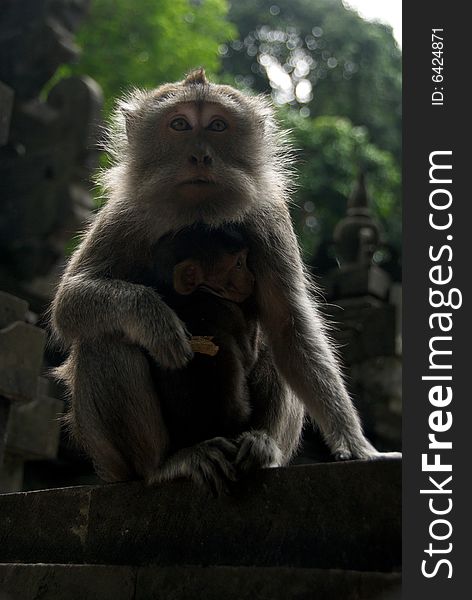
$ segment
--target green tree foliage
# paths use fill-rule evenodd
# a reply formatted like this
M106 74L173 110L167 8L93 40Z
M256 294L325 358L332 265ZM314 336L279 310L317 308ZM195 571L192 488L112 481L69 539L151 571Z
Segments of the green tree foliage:
M94 0L91 4L90 16L78 35L78 42L83 50L79 64L74 67L74 72L86 74L98 81L104 91L107 109L124 90L132 86L152 88L164 82L178 80L191 68L203 65L210 74L218 71L220 64L219 46L236 35L235 28L226 19L228 4L226 0Z
M400 181L400 173L396 162L391 154L378 148L369 141L368 133L364 127L357 127L345 118L328 116L312 119L302 118L294 112L285 110L283 120L292 130L293 143L298 150L298 188L295 194L292 212L306 257L312 256L321 240L329 239L336 224L346 211L346 200L360 172L363 171L366 175L373 213L385 230L387 239L395 246L399 247L401 234Z
M73 71L89 75L99 82L105 93L107 113L117 95L131 86L154 87L162 82L177 80L192 67L202 64L213 77L253 91L272 91L275 101L289 107L281 110L299 150L299 188L295 196L293 215L307 257L311 255L321 241L330 237L335 224L344 213L346 199L360 170L365 170L375 212L384 226L389 240L398 247L400 243L400 179L398 163L400 152L401 56L389 27L365 21L352 11L344 9L341 0L233 0L229 14L227 0L94 0L91 4L91 14L77 38L84 53ZM288 91L279 85L273 70L274 64L290 83ZM305 87L305 96L297 94L297 85L307 81L312 89ZM223 55L223 72L219 72Z
M298 108L303 107L306 115L308 107L311 116L328 115L343 115L355 124L367 127L374 143L380 148L390 151L399 159L401 146L401 53L393 37L391 27L365 21L353 11L345 8L340 0L239 0L231 4L230 18L238 27L240 37L227 45L224 60L225 70L229 71L237 83L262 91L272 91L275 100L281 104L288 103Z

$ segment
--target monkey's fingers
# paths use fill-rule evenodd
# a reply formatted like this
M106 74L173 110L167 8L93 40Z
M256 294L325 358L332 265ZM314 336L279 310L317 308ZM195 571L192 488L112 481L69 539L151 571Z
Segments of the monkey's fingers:
M230 481L237 481L237 473L235 468L233 465L221 451L215 448L209 450L208 458L209 457L217 472L225 478Z
M202 465L201 470L201 483L210 493L214 498L229 494L228 480L224 478L214 465Z
M192 473L191 478L198 486L206 490L214 497L218 497L225 493L226 493L226 488L222 479L215 471L211 465L205 464L200 464L196 470Z
M345 449L346 450L340 450L336 452L333 453L334 459L337 461L346 461L351 460L354 458L349 450Z
M211 446L217 447L225 456L231 460L234 460L238 452L238 444L234 441L224 437L215 437L205 443Z
M236 481L237 477L236 472L233 466L227 459L221 450L214 446L204 443L198 446L198 454L194 460L195 469L193 471L192 478L198 483L207 487L214 496L219 496L223 493L228 493L228 481Z

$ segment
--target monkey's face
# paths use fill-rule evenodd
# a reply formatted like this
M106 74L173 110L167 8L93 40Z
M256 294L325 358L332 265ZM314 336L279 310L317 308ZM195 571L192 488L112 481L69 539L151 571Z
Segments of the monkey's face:
M130 99L129 105L123 105L126 120L128 171L137 198L144 201L157 220L161 217L174 226L191 224L198 220L214 225L242 217L251 206L261 201L269 185L273 185L277 175L267 167L274 164L272 147L273 121L266 101L261 98L250 98L227 86L210 84L205 78L163 86L151 93Z
M251 189L245 189L242 180L241 164L235 144L243 128L239 125L236 117L219 104L203 102L199 104L190 102L177 105L170 110L160 124L160 139L166 150L160 157L161 169L174 169L175 177L171 191L173 201L182 206L203 206L231 201L227 196L235 194L239 197L245 193L251 193Z
M248 298L252 293L254 288L254 277L247 265L247 258L248 252L246 249L234 254L225 254L219 259L208 273L206 279L205 284L223 298L237 302L242 302Z
M207 221L215 215L238 212L257 195L257 174L254 170L257 162L251 158L254 146L251 124L235 111L219 103L203 101L199 102L181 102L172 104L153 119L149 118L130 141L134 145L140 161L141 185L146 185L148 198L155 203L157 212L163 208L179 212L183 215L189 214L191 223L197 218Z
M174 267L174 288L179 294L188 295L199 289L205 289L225 299L240 303L247 299L252 294L254 287L254 278L247 265L247 256L248 252L246 249L236 253L226 253L218 257L211 265L205 264L200 260L190 259L183 261Z

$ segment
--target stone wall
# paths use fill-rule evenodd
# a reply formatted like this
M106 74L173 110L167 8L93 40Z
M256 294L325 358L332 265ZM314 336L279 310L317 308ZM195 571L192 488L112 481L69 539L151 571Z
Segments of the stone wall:
M59 418L63 411L63 403L49 396L49 386L46 379L39 377L41 368L46 337L44 331L35 326L25 322L28 306L25 301L0 291L0 480L0 493L21 490L23 485L23 469L25 461L43 460L55 458L58 449L60 428Z
M0 491L12 491L23 488L24 464L48 465L57 455L60 431L59 418L63 411L63 402L52 397L47 380L37 376L51 364L43 362L44 332L33 325L45 321L42 316L50 301L66 258L67 249L76 234L92 216L91 175L98 163L97 137L101 121L102 94L97 84L87 77L68 77L53 81L59 67L77 60L80 53L73 36L87 14L90 0L2 0L0 6L0 374Z
M0 7L0 196L0 288L27 299L35 312L40 312L51 298L58 274L63 264L65 247L90 214L92 207L90 195L90 175L96 166L98 154L95 147L102 103L101 93L96 83L87 78L72 77L60 80L45 93L45 87L61 65L78 59L79 50L74 41L74 33L86 15L89 0L2 0Z

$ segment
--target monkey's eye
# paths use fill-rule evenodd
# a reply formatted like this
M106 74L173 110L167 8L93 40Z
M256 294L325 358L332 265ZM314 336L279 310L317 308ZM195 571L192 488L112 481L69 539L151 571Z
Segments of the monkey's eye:
M208 125L207 129L211 131L220 132L225 131L223 130L227 129L227 124L221 119L215 119Z
M235 266L237 269L241 269L243 266L243 262L241 257L239 257L237 261Z
M182 117L179 117L171 121L170 126L173 129L177 131L183 131L192 129L190 124L189 124L187 120Z

